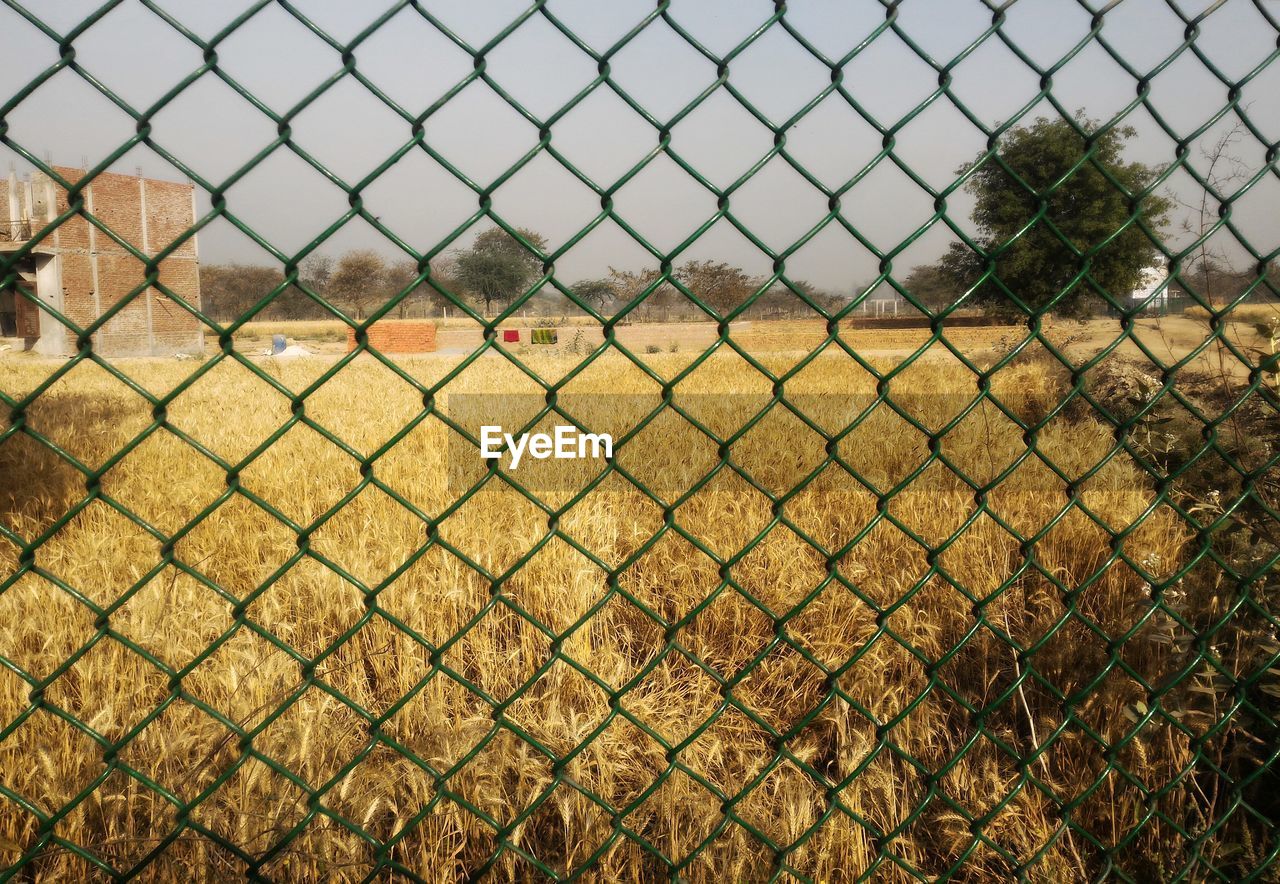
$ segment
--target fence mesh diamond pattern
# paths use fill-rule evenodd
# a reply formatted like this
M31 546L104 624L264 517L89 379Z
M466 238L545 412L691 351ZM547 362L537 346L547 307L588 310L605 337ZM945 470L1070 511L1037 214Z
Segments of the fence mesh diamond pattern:
M1233 206L1279 177L1276 119L1257 119L1244 94L1280 57L1276 3L1150 3L1184 33L1165 57L1132 61L1108 36L1125 3L1062 0L1090 26L1051 64L1028 53L1006 26L1018 3L973 0L988 24L948 58L932 54L900 20L903 0L865 0L880 20L839 58L825 53L783 0L734 12L761 19L735 47L717 52L681 22L680 4L662 0L609 47L592 46L550 0L536 0L483 42L470 42L424 3L400 0L353 35L335 35L289 0L257 0L211 35L197 34L160 0L110 1L69 25L41 4L2 0L13 21L57 50L51 63L0 101L0 143L65 191L65 202L0 251L0 288L65 330L70 355L27 384L0 373L7 513L0 510L0 601L15 624L0 633L0 879L165 877L199 865L212 877L364 879L466 877L753 879L1276 879L1278 714L1276 420L1275 357L1227 334L1243 301L1280 297L1274 240L1254 243L1233 220ZM585 420L566 389L613 359L648 379L658 392L618 436L616 456L580 487L544 486L498 469L450 479L447 500L427 502L386 465L430 425L477 449L479 437L446 403L487 356L517 370L526 396L525 427ZM885 283L926 320L925 349L945 350L963 382L947 420L932 420L894 385L920 364L867 357L846 333L862 302L822 300L787 274L794 255L827 230L841 230L874 255ZM1018 179L1037 210L1011 243L984 245L951 208L980 167L1006 164L1003 137L1051 106L1085 145L1070 173L1038 190ZM942 226L980 258L981 283L1001 289L1017 318L1010 346L985 363L952 342L963 300L938 309L905 284L900 255ZM1050 207L1076 171L1105 168L1094 151L1140 113L1168 138L1159 176L1138 193L1109 177L1131 208L1122 228L1082 247L1053 226ZM89 185L142 145L210 196L191 228L145 252L86 197ZM132 119L132 134L71 181L10 123L46 83L69 72ZM84 323L39 295L22 268L61 227L85 222L145 268L135 289ZM188 89L214 77L270 121L275 137L225 179L167 149L156 120ZM1173 359L1140 333L1141 304L1099 285L1090 272L1110 239L1134 228L1152 240L1172 285L1207 312L1204 339ZM168 283L161 265L211 225L230 225L271 255L283 275L232 321L219 321ZM136 6L199 52L199 65L173 72L152 104L133 105L81 61L76 46L118 7ZM231 190L276 154L300 159L349 205L312 241L290 253L239 215ZM292 107L274 110L219 63L221 49L269 15L284 15L322 42L333 72ZM404 143L360 180L343 179L294 133L294 122L331 90L357 86L401 122ZM351 222L369 226L416 265L418 277L363 318L306 281L300 267ZM472 193L474 212L436 243L408 242L366 205L365 193L405 157L424 155ZM411 17L470 57L472 70L426 108L405 107L361 68L367 42ZM295 290L354 332L355 349L299 381L237 346L250 322ZM537 143L497 176L479 181L431 138L433 118L480 86L537 129ZM538 278L492 318L437 275L434 262L478 224L500 226L538 260ZM139 298L194 316L209 350L161 386L143 376L155 366L95 352L95 337ZM433 374L377 350L368 331L424 283L484 338ZM533 163L550 159L596 196L599 214L553 248L495 209L495 192ZM552 27L597 74L547 115L525 106L489 67L493 55L532 27ZM617 180L594 180L556 146L557 126L599 92L614 95L652 129L644 154ZM610 73L616 56L661 29L712 65L715 76L671 117L655 114ZM708 102L730 97L773 141L738 179L721 187L673 144L673 129ZM716 210L670 251L650 242L615 206L615 196L654 163L672 161ZM117 448L87 459L40 410L85 373L146 403ZM604 224L625 231L657 270L608 313L557 275L557 262ZM824 183L788 148L789 134L826 100L839 101L877 132L882 149L841 186ZM761 40L782 38L830 73L828 84L781 122L757 107L734 79L735 62ZM772 247L735 213L735 197L769 163L782 161L825 201L826 213L785 249ZM772 276L728 308L676 273L683 256L716 225L729 224L768 260ZM952 107L987 144L978 164L936 188L897 149L903 131L934 106ZM670 372L619 333L665 286L715 325L711 340ZM886 248L849 219L850 191L882 169L896 168L935 208L908 236ZM547 372L540 353L502 342L498 327L552 288L589 318L567 368ZM952 85L968 59L998 46L1040 84L1001 125L987 125ZM780 365L743 344L737 321L780 285L823 324L800 357ZM355 399L405 393L414 406L372 445L357 441L316 404L355 369L377 370L381 382ZM156 446L203 471L209 494L162 511L114 488L109 480ZM1035 303L999 281L1006 252L1034 230L1053 234L1077 264L1066 288ZM1054 82L1076 57L1102 49L1130 97L1109 119L1091 122L1060 102ZM916 103L873 114L852 66L890 42L937 84ZM581 537L574 512L614 482L657 515L617 557ZM508 556L480 556L449 522L498 491L542 527ZM693 426L712 453L687 484L659 481L627 458L673 415ZM219 608L191 653L167 653L162 621L138 628L137 605L182 585ZM680 398L681 386L731 355L764 389L728 425ZM1189 130L1165 118L1150 97L1165 70L1188 64L1209 72L1222 96L1217 113ZM1212 220L1174 248L1144 221L1143 204L1183 174L1209 193ZM818 440L819 458L774 482L742 454L756 428L781 414ZM296 471L350 475L337 497L292 507L261 491L260 471L290 468L302 432L328 453ZM685 519L703 493L729 480L762 503L767 519L726 544ZM185 399L197 398L233 424L271 398L283 417L259 438L230 454L174 416ZM1083 287L1110 311L1112 339L1084 357L1046 330L1054 309ZM1022 447L1013 461L980 476L947 447L970 415L998 418ZM866 444L874 412L916 435L928 454L891 478L871 475L849 446ZM1200 45L1209 22L1245 6L1273 48L1242 73ZM1244 289L1227 300L1208 298L1193 269L1198 248L1228 233L1254 268ZM835 355L867 379L866 395L834 422L826 404L794 394L808 368ZM1189 146L1226 121L1266 160L1222 190ZM217 570L219 548L190 552L231 511L248 540L283 539L252 568ZM657 682L708 682L711 701L676 728L658 724L641 701ZM1001 505L1002 486L1029 463L1062 493L1031 528ZM398 586L423 567L479 587L483 603L452 620L450 595L393 603ZM834 472L870 503L857 529L839 533L805 508ZM717 656L703 641L704 624L727 604L766 626L764 644ZM360 549L334 547L327 535L352 518L367 521L351 538L382 539L407 524L407 551L392 569L366 568ZM690 604L666 605L635 576L649 562L674 562L673 544L706 566L668 575L700 587ZM930 471L946 468L967 508L942 530L918 524L902 501L937 494ZM1105 429L1097 462L1072 471L1047 439L1068 416ZM287 600L309 581L354 599L345 625L321 630ZM956 562L980 530L1000 534L1012 555L997 578L978 586ZM147 686L128 709L108 708L87 664L105 654ZM1064 380L1040 412L1017 403L1022 360L1033 351ZM1118 462L1132 470L1141 505L1109 510L1090 483ZM572 579L555 549L595 576L598 590L584 608L536 602ZM795 593L741 574L763 560L781 583L786 554L816 564ZM127 557L129 580L66 576L67 558ZM866 626L823 644L805 625L842 604ZM1240 367L1231 385L1188 390L1206 352ZM214 664L236 671L244 706L211 701L204 679ZM1141 383L1098 377L1122 344L1146 359ZM200 400L212 378L229 372L253 386L255 401ZM889 532L921 569L855 559ZM917 621L943 592L955 617L943 647ZM1084 571L1055 559L1057 537L1070 528L1092 545ZM1097 593L1119 592L1118 572L1141 596L1120 618L1102 615ZM601 671L592 643L631 643L630 670ZM100 548L68 550L89 516L117 526ZM293 677L264 687L255 659L283 659ZM73 495L40 490L51 471L74 471ZM551 739L540 722L581 714L568 739ZM1155 534L1179 538L1173 563L1147 551ZM43 497L66 502L45 518L19 518ZM176 478L158 465L141 478L162 494ZM1011 620L1010 604L1033 608L1031 585L1052 606ZM38 636L18 623L44 610L57 618ZM511 674L501 685L476 659L487 652ZM751 767L717 767L716 753L754 755ZM1068 678L1057 664L1064 636L1079 663ZM788 692L789 716L770 713L769 690ZM87 404L65 421L115 420ZM592 711L571 711L558 697L593 696ZM354 736L350 751L331 752L336 730ZM509 529L502 510L483 524L499 536ZM374 496L397 517L370 518ZM354 399L332 413L367 414Z

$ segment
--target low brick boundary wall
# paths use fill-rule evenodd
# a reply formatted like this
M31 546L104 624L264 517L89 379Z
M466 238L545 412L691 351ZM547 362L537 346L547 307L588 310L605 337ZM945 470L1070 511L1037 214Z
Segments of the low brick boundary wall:
M418 353L433 352L437 349L436 330L435 324L430 321L418 321L399 320L375 322L368 330L368 342L371 347L383 353ZM347 353L356 348L355 329L347 328Z

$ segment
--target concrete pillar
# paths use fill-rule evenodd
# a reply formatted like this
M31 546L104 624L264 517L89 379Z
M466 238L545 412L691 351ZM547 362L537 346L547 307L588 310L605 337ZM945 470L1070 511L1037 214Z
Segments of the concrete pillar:
M61 257L37 257L37 293L40 301L49 305L60 312L63 310L63 295L61 281ZM40 335L33 348L36 352L46 355L63 355L69 352L66 329L58 320L42 309L39 318L39 327Z
M62 282L62 257L56 254L48 259L37 258L37 292L40 300L61 313L64 309L64 296ZM36 352L47 355L64 355L71 352L65 326L42 309L39 319L40 336L33 348ZM33 225L45 226L56 218L58 213L58 203L57 188L52 178L43 175L39 183L42 194L44 217L38 217L35 201L30 211ZM56 227L53 232L53 248L59 247L60 230Z
M44 218L38 219L44 224L50 223L57 217L58 209L57 188L52 178L45 177L43 181L45 196L44 195L46 213ZM55 245L58 238L59 231L54 229ZM33 204L32 215L33 221L37 219Z
M93 290L94 318L100 317L102 312L100 289L99 263L97 245L97 228L95 224L87 223L88 233L89 257ZM91 216L94 212L93 188L91 186L86 189L86 207Z
M33 224L34 206L34 194L32 181L28 178L23 184L23 194L25 203L25 207L21 216L22 226L25 231L28 238L35 234L36 230Z

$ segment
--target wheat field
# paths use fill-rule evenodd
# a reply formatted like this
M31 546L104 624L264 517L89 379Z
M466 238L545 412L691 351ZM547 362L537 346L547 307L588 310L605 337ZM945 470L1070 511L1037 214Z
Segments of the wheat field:
M504 880L584 873L588 879L642 881L675 875L694 881L910 879L953 873L957 880L1087 881L1109 861L1138 880L1162 877L1185 862L1186 843L1169 820L1195 831L1205 805L1191 776L1192 740L1160 715L1144 719L1146 690L1175 672L1174 622L1151 607L1150 582L1177 572L1190 537L1115 444L1112 428L1083 409L1067 409L1038 432L1033 447L1071 478L1098 468L1071 507L1065 481L1031 455L978 506L973 491L938 461L885 503L847 472L829 467L781 505L727 470L670 510L614 475L556 518L494 479L459 505L450 429L427 416L388 449L386 443L423 414L422 393L367 356L307 396L300 414L331 432L347 450L299 422L233 476L195 447L238 465L294 417L289 399L231 360L219 361L162 412L162 424L119 461L115 452L154 424L152 404L94 364L78 364L21 416L28 430L0 443L0 521L19 538L43 537L66 511L76 513L24 561L12 541L0 541L0 868L31 854L34 880L96 880L136 868L145 879L391 880L396 870L436 882L487 873ZM766 490L781 494L823 460L825 441L779 407L733 446L734 460ZM876 489L890 489L931 458L928 436L883 405L838 444L841 458ZM674 501L719 456L685 420L663 418L618 455ZM1028 452L1022 430L987 402L949 427L936 453L982 484ZM930 431L948 426L978 391L972 374L945 360L921 360L889 383L892 401ZM850 397L874 398L875 378L838 352L817 358L785 385L820 426L839 427ZM1034 359L997 372L991 391L1025 421L1041 420L1063 397L1063 381ZM733 353L720 352L679 384L675 395L770 394L771 384ZM612 353L569 381L563 392L660 398L660 384ZM446 393L542 393L529 377L498 357L475 360L447 385ZM125 365L140 386L162 396L194 370L190 362ZM0 362L0 388L17 397L44 380L49 363ZM307 360L265 366L281 388L306 391L329 363ZM406 359L402 370L429 386L457 367L457 359ZM561 379L579 359L552 355L529 362L544 379ZM664 353L645 360L670 379L691 357ZM575 496L559 485L538 495L555 511ZM94 471L111 466L93 485L50 445ZM381 451L367 472L395 494L363 482L360 459Z

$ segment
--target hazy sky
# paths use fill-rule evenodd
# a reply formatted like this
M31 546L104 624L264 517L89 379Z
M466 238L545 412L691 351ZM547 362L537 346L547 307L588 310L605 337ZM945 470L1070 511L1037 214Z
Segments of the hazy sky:
M125 0L74 41L76 64L139 110L152 104L203 63L201 50L137 0ZM209 181L219 185L276 137L275 124L210 71L153 117L153 139ZM217 66L281 115L342 67L341 54L272 2L217 47ZM6 115L9 141L62 165L96 164L133 134L136 124L74 70L62 70ZM412 138L411 125L349 75L292 119L292 141L332 174L352 186ZM228 209L285 254L301 249L348 209L345 193L283 145L226 192ZM472 58L412 8L404 8L354 51L357 69L410 115L420 114L473 70ZM483 82L474 82L425 121L425 141L482 189L538 144L538 131ZM369 211L418 252L435 248L479 207L476 193L417 146L362 192ZM596 64L536 12L486 56L486 72L536 119L552 115L596 77ZM626 105L606 83L552 126L552 146L605 189L658 145L658 130ZM612 80L663 124L717 79L716 68L659 18L610 60ZM773 135L722 87L672 129L671 148L717 187L726 187L771 150ZM729 64L729 82L775 124L784 122L830 84L830 72L777 23ZM556 249L600 214L600 199L544 151L493 192L493 210L510 223L539 230ZM716 198L668 157L661 154L614 196L614 210L661 251L673 249L716 212ZM836 188L863 169L880 149L880 134L834 93L786 131L786 151L823 183ZM826 197L777 156L729 199L733 215L773 249L786 249L826 215ZM885 32L845 67L843 83L866 112L889 127L935 91L938 76L893 32ZM843 216L874 245L889 251L931 218L932 199L886 158L843 198ZM934 187L943 187L985 144L984 136L943 95L898 133L895 153ZM953 93L988 125L1011 118L1039 91L1037 76L994 36L954 69ZM1196 44L1231 79L1241 78L1277 51L1277 31L1260 10L1280 19L1276 0L1226 0L1203 24ZM1137 71L1150 71L1182 43L1184 29L1167 0L1121 0L1106 14L1103 36ZM1075 0L1020 0L1009 7L1003 32L1037 63L1051 65L1089 32L1090 12ZM990 26L991 12L978 0L903 0L896 24L932 58L947 61ZM885 18L880 0L790 0L785 21L833 60L859 45ZM1189 51L1154 79L1151 102L1180 137L1192 134L1226 103L1227 88ZM1053 93L1062 105L1107 119L1135 97L1135 82L1095 41L1053 77ZM775 7L764 0L672 0L668 15L714 54L727 52L768 20ZM787 260L788 275L843 292L876 273L877 258L833 223ZM57 44L10 9L0 6L0 101L21 89L59 59ZM545 8L601 53L650 13L653 3L626 0L549 0ZM568 283L618 267L657 265L620 227L607 220L557 262L557 277ZM527 1L421 2L470 47L480 47L528 8ZM1280 247L1280 177L1272 173L1237 204L1236 221L1263 251ZM340 43L348 42L393 3L294 0L293 7ZM719 258L764 274L770 260L723 218L678 258ZM201 39L208 39L251 5L243 0L154 0ZM1250 116L1270 142L1280 141L1280 65L1277 60L1242 91ZM203 261L268 263L273 259L223 219L200 237ZM1161 165L1174 160L1175 144L1140 106L1127 120L1139 130L1130 157ZM83 0L25 0L29 11L63 34L100 4ZM392 258L403 252L358 218L322 247L329 254L371 245ZM115 169L180 180L183 174L144 145L121 159ZM936 258L952 236L940 223L894 263L901 271ZM1262 166L1266 148L1249 135L1235 150L1247 166ZM971 200L951 199L949 215L967 229ZM1190 179L1180 173L1171 183L1185 199L1199 199ZM0 144L0 161L31 169L16 152ZM1214 3L1184 0L1176 6L1194 16ZM459 235L452 247L467 246L481 224ZM1054 113L1044 102L1027 116Z

